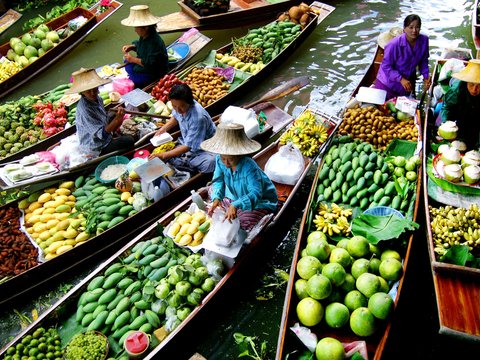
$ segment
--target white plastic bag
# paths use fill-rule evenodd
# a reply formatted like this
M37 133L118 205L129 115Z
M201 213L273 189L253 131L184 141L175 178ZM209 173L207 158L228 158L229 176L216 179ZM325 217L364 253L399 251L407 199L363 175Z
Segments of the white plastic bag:
M294 185L302 174L305 165L303 156L300 150L296 146L291 143L288 143L280 148L278 152L269 159L265 167L265 172L271 180L281 184Z
M231 221L225 220L225 212L218 207L214 211L212 218L212 223L211 227L209 231L209 235L214 238L211 239L215 244L220 246L229 247L235 239L240 229L240 223L238 217Z
M238 107L233 106L229 106L223 113L221 117L221 123L233 123L243 125L245 132L249 138L251 138L259 134L259 126L256 113L251 109L245 109Z
M465 67L464 63L462 60L456 59L448 59L445 63L441 69L438 79L438 81L442 81L446 79L451 77L451 75L460 71L464 69Z

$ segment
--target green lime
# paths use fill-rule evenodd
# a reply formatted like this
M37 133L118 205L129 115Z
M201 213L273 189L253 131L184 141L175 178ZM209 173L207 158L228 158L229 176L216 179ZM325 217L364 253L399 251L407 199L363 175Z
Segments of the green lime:
M55 357L54 353L52 352L48 352L46 355L46 359L54 359Z
M43 342L38 345L38 349L42 352L45 352L47 349L47 344Z
M36 356L39 352L38 348L33 348L29 350L29 356Z
M39 343L38 339L32 339L31 343L30 341L30 346L35 347L37 347Z

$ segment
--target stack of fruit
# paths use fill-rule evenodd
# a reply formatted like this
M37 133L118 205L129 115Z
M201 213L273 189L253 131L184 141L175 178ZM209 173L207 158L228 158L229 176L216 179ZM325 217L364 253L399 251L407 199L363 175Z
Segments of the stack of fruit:
M254 75L264 68L266 65L261 61L262 57L261 56L261 52L258 58L251 61L243 61L236 57L236 56L225 54L220 53L216 53L215 57L218 62L225 64L241 71L248 72L252 73ZM256 49L261 49L259 48L253 48Z
M52 359L59 360L63 359L63 355L60 337L56 328L50 328L46 329L42 327L39 327L31 334L25 336L15 347L13 346L9 347L3 360L11 360L23 358L48 359Z
M172 87L176 84L184 84L185 82L181 80L174 74L167 74L159 80L157 84L153 88L150 94L156 98L156 99L166 103L168 99L168 95Z
M205 235L209 230L211 221L207 217L206 213L200 210L192 214L185 212L180 213L170 224L168 230L167 235L173 239L178 244L182 246L197 246L201 244Z

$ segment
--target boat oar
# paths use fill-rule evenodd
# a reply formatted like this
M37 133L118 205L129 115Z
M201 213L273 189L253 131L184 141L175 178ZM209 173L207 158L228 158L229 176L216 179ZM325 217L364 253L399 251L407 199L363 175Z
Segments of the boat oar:
M260 103L277 99L282 97L286 95L303 87L309 83L309 76L302 76L297 78L290 80L272 89L266 93L260 98L242 107L250 108Z
M130 110L125 109L125 113L134 115L151 117L167 119L169 119L171 116L162 115L153 113L142 112ZM109 109L109 111L116 112L118 112L118 109L116 108L112 109Z

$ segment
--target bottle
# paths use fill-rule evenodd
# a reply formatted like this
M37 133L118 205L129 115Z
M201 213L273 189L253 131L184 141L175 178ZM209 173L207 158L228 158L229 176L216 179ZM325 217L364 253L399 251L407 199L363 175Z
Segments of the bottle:
M206 209L206 205L204 201L201 197L196 191L192 190L191 189L192 200L198 207L201 210L205 211Z

